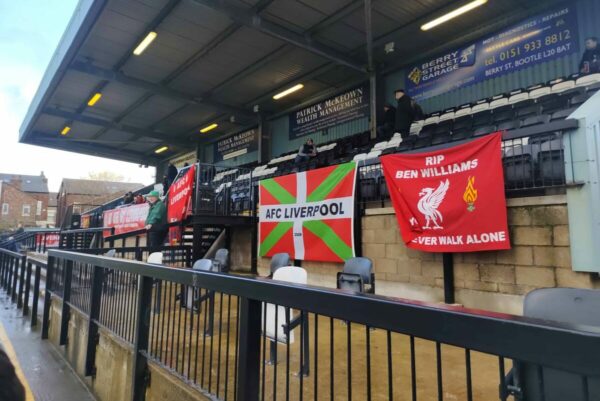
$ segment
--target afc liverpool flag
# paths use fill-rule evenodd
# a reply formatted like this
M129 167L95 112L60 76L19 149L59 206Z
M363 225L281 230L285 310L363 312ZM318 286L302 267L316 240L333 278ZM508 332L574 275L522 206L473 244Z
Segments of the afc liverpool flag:
M329 167L263 180L259 184L260 205L259 210L259 222L260 256L272 256L277 253L286 252L294 259L299 260L342 262L354 256L354 240L353 236L356 165L352 162Z
M388 155L381 158L386 181L395 210L402 238L409 248L432 252L470 252L475 251L509 249L510 245L507 224L506 202L505 197L501 145L502 133L496 133L473 141L447 149L418 154Z

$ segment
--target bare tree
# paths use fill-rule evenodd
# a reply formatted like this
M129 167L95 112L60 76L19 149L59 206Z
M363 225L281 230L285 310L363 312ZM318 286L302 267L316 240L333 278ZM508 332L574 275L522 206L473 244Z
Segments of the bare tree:
M123 175L110 171L100 171L96 172L90 172L87 177L82 177L85 179L100 181L122 182L125 180Z

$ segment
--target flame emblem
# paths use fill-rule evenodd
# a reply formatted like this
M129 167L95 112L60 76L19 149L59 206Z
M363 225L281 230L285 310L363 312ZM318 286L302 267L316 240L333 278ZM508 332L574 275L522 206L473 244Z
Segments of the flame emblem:
M474 211L475 209L474 203L477 201L478 191L474 187L475 176L469 176L468 181L465 191L463 195L463 199L467 204L467 210L470 212Z

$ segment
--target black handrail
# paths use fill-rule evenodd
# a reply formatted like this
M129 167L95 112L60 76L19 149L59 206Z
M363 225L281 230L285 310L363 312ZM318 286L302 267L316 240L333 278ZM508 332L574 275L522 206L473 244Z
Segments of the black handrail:
M268 279L237 276L228 274L175 269L135 261L56 250L49 250L49 257L130 273L141 276L238 296L255 301L269 303L378 328L487 353L503 356L576 373L590 375L600 375L600 328L552 322L505 314L407 300L368 294L362 294L318 287L289 284ZM514 339L518 332L518 342Z

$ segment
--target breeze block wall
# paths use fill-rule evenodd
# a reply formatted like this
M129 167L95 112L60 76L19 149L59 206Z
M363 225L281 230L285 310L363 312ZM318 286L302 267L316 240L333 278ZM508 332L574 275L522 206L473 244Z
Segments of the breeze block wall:
M572 272L571 265L567 208L565 195L511 199L508 200L508 219L512 250L454 254L455 301L469 307L519 314L522 313L523 295L536 288L557 287L600 288L600 281L595 274ZM443 278L442 255L408 249L403 243L392 208L367 209L367 214L362 220L363 255L373 260L376 279L376 294L435 302L443 302ZM342 264L310 262L303 262L302 266L307 269L310 284L332 287L336 287L336 273L342 269ZM268 275L270 259L262 257L259 261L259 274Z

